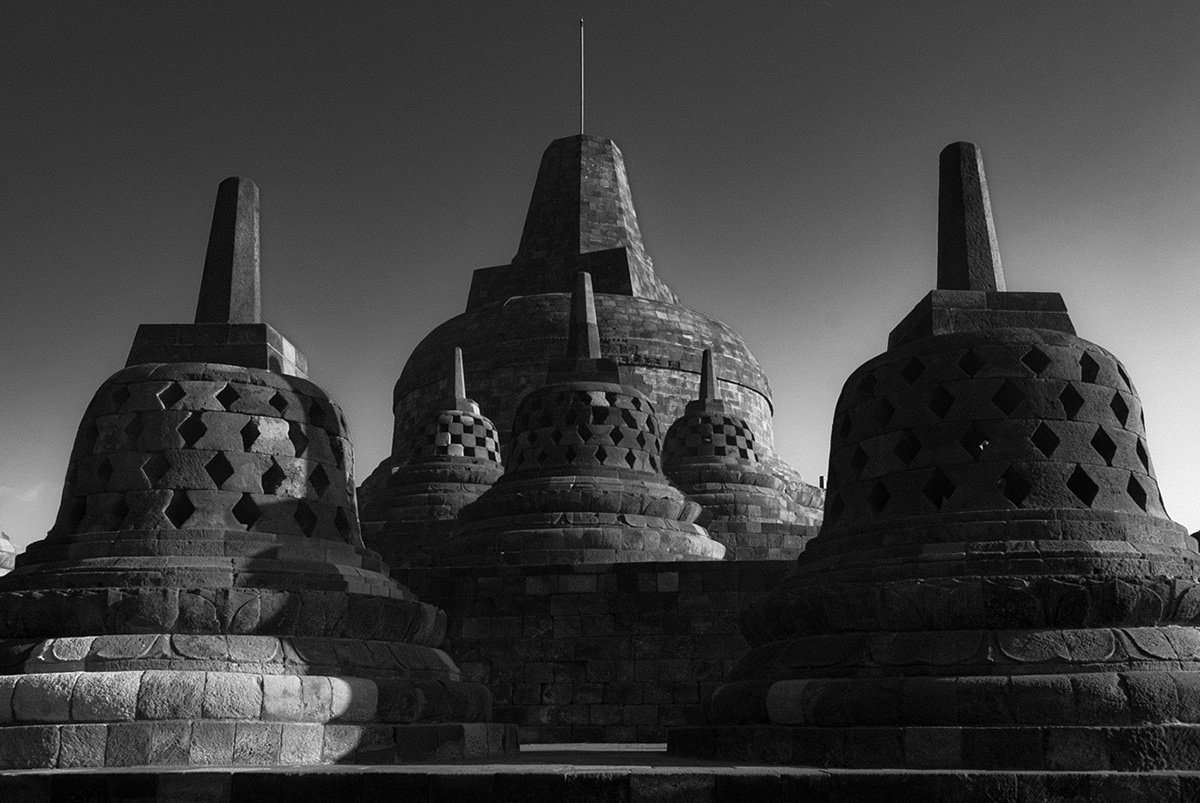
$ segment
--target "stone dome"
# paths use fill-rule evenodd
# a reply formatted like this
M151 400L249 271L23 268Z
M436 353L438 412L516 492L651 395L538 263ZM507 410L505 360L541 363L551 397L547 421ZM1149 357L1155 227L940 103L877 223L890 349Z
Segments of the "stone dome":
M562 356L575 272L588 271L593 279L600 338L605 355L619 364L621 382L640 391L652 402L664 426L669 426L699 389L699 352L710 347L725 402L756 430L762 461L787 484L790 493L810 503L820 493L774 454L771 389L759 363L740 336L721 321L682 306L673 292L658 278L641 239L621 152L611 140L575 135L552 142L543 156L518 251L510 264L475 271L465 312L438 326L417 345L403 368L393 394L394 427L392 453L362 486L365 497L376 493L392 468L406 462L414 433L424 427L424 414L437 401L443 369L456 345L464 349L466 378L475 398L503 433L511 428L520 395L546 382L546 365Z

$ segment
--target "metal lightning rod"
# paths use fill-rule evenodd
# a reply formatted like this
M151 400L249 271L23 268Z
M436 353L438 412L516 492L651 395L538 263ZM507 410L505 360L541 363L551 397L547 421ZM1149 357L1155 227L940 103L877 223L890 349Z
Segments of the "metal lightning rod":
M584 19L580 17L580 131L581 137L584 133Z

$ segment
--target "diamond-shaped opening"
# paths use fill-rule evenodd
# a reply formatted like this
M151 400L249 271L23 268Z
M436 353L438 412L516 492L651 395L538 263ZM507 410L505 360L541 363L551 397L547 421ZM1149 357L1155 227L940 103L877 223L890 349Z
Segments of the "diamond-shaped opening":
M868 495L868 501L875 515L881 514L891 495L882 482L876 482L872 489Z
M1074 420L1075 416L1085 403L1084 399L1076 389L1069 383L1060 394L1059 399L1069 420Z
M281 486L288 479L286 474L276 461L272 460L271 466L264 472L261 478L261 483L264 493L269 494L276 494Z
M844 441L848 439L850 433L852 428L852 421L849 412L846 412L842 414L841 420L838 426L839 437Z
M627 451L624 458L625 461L631 469L635 468L637 460L636 455L631 451Z
M624 425L634 430L641 429L637 418L632 410L622 409L621 414L621 418Z
M120 496L115 502L109 512L109 528L113 530L119 529L129 515L130 509L127 501L124 496Z
M881 398L875 410L875 420L881 426L886 425L891 419L895 413L895 409L891 402L886 398Z
M598 446L596 452L596 459L603 465L609 454L602 446Z
M619 398L620 398L618 394L611 392L605 392L605 399L608 405L608 406L612 407L616 406Z
M559 428L555 428L549 433L549 437L552 442L556 444L560 444L565 435L563 431Z
M151 487L156 487L171 468L171 465L167 458L161 453L156 452L149 457L141 466L141 470L147 479Z
M1090 507L1099 490L1099 486L1080 465L1076 463L1076 467L1067 481L1067 486L1078 499Z
M225 481L234 475L235 471L224 453L219 452L204 465L205 470L218 488L222 487Z
M307 449L309 443L309 439L305 433L303 426L295 422L289 422L289 429L288 436L293 445L295 457L302 457Z
M590 410L590 419L592 424L607 424L609 420L611 407L592 407Z
M971 349L969 349L958 362L959 368L969 377L973 378L978 371L986 364L984 360Z
M197 412L192 414L177 427L177 430L184 439L185 447L193 447L207 431L207 427L201 419L201 414Z
M659 462L657 458L652 454L649 457L649 461L651 468L651 470L656 472L660 470Z
M1047 458L1051 457L1061 441L1057 435L1045 422L1041 422L1030 438L1035 447Z
M861 446L856 446L851 459L851 465L855 472L856 476L861 475L862 472L869 460L869 456Z
M119 411L130 398L132 394L126 385L119 385L113 391L110 397L110 402L114 411Z
M902 377L910 384L915 383L924 372L926 368L923 362L914 357L909 360L900 372Z
M325 428L331 416L323 403L319 400L313 399L310 404L308 416L308 423L313 426Z
M352 534L352 527L350 518L345 508L340 507L335 511L334 522L335 527L344 540L349 542Z
M301 500L298 503L293 517L299 527L305 536L311 537L315 529L318 522L318 517L308 504Z
M639 432L636 439L636 442L640 448L644 450L647 448L647 444L653 440L653 438L648 438L646 432Z
M1142 440L1139 438L1137 442L1136 449L1137 456L1147 472L1149 472L1149 459L1147 450Z
M936 508L940 509L944 503L955 491L956 487L940 468L935 470L933 475L923 488L922 492Z
M563 452L563 456L567 463L573 464L579 454L578 450L573 446L568 445Z
M1147 501L1148 497L1146 491L1133 475L1130 475L1127 487L1127 493L1144 512L1147 508Z
M257 440L261 432L255 420L252 417L240 431L244 451L250 451L253 445Z
M651 409L651 414L647 416L646 423L646 428L652 435L657 435L659 431L657 420L653 414L653 410Z
M906 465L910 464L921 450L921 442L910 432L906 432L903 438L898 442L893 451L896 456Z
M617 445L619 446L625 435L628 434L628 430L625 430L615 425L609 433L609 438L613 445Z
M249 530L257 520L261 517L261 513L257 505L251 497L249 493L243 493L240 499L232 508L232 512L236 520Z
M1110 407L1122 426L1125 426L1129 415L1129 408L1120 391L1117 391L1110 402Z
M171 500L164 511L165 515L177 529L182 527L196 510L195 506L188 497L185 491L174 491Z
M319 464L312 472L309 477L309 482L319 498L324 495L325 491L330 487L331 481L325 469Z
M1099 364L1088 352L1084 352L1081 356L1079 360L1082 381L1088 383L1095 383L1097 379L1100 368Z
M1117 362L1117 370L1120 377L1128 389L1132 390L1132 384L1125 370L1121 364Z
M989 442L988 436L982 431L978 427L973 421L969 428L960 439L960 444L963 448L975 461L981 457Z
M281 415L285 412L288 406L288 400L278 391L269 399L268 404L275 409Z
M992 402L1007 416L1011 416L1018 407L1025 399L1024 393L1010 380L1005 379L992 398Z
M157 396L164 409L170 409L186 396L186 391L177 383L173 382L165 388L158 392Z
M222 405L225 410L230 410L233 404L240 398L240 395L231 385L227 384L215 396L216 400Z
M825 510L824 523L828 524L832 526L840 517L844 511L844 503L839 494L833 494L828 498ZM832 485L832 479L830 484Z
M579 437L583 443L587 443L592 434L591 427L585 424L580 424L576 430Z
M1032 488L1031 482L1014 466L1009 465L997 481L997 486L1001 493L1016 507L1020 507Z
M96 475L99 480L102 487L106 487L109 481L114 473L114 469L107 457L101 460L97 466L96 471Z
M1102 426L1100 426L1092 438L1090 442L1093 448L1105 461L1108 466L1112 466L1113 460L1117 450L1117 446Z
M1035 375L1039 375L1051 362L1051 358L1036 346L1032 346L1026 354L1021 358L1021 362L1025 364Z
M931 395L927 403L927 407L940 419L944 418L954 403L955 397L944 387L938 387Z

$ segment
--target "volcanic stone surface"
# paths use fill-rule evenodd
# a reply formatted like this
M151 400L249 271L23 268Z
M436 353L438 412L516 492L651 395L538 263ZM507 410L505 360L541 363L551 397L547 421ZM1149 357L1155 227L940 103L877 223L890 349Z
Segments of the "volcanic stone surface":
M671 750L692 755L754 756L774 762L827 766L1134 771L1200 768L1200 560L1184 528L1167 518L1150 460L1139 398L1122 364L1107 351L1074 335L1058 295L998 292L961 249L938 267L957 274L954 291L939 288L945 317L909 317L887 352L862 366L848 378L834 413L826 518L789 577L751 607L743 626L752 648L711 700L711 727L673 732ZM966 250L989 248L987 237L976 237ZM964 205L978 210L985 194Z

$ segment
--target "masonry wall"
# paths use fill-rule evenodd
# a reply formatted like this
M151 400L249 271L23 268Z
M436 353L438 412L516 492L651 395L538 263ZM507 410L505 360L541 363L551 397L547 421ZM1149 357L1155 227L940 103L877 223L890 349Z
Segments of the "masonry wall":
M752 598L774 587L792 567L793 561L685 562L420 570L396 573L425 601L445 609L450 623L443 649L455 657L466 678L488 685L494 696L494 721L518 725L522 743L569 742L662 742L669 726L703 723L701 703L722 681L748 646L740 631L740 612Z

